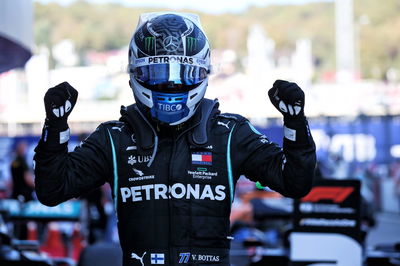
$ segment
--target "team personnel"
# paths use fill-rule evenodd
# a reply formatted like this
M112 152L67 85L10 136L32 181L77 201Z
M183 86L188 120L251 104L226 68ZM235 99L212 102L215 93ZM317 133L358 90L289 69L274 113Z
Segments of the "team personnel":
M81 195L108 182L112 187L124 265L229 265L230 230L229 217L237 179L241 175L279 192L284 196L298 198L307 194L311 187L316 160L315 147L304 113L304 93L295 83L279 80L274 83L268 94L273 105L283 114L285 135L282 148L268 140L266 136L258 132L248 120L237 114L220 113L218 101L204 98L210 71L210 46L196 15L181 13L150 13L142 15L129 47L129 81L136 103L121 109L120 120L102 123L74 152L67 153L69 134L67 119L77 100L78 92L66 82L60 84L48 90L44 98L46 118L42 136L35 153L36 194L42 203L51 206Z

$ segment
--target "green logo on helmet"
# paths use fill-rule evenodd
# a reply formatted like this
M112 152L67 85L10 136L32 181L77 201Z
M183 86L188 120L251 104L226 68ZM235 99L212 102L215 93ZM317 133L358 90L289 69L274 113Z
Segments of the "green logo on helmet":
M154 46L155 37L145 37L145 50L147 51L151 51Z
M196 50L197 46L197 38L191 37L186 37L186 41L187 45L186 46L187 50L191 52L195 50Z

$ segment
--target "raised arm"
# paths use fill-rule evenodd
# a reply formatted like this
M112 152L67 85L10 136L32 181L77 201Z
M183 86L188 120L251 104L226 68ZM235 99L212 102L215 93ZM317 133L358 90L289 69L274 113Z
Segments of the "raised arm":
M258 132L249 122L242 123L238 128L236 133L237 153L241 153L243 162L241 166L240 173L244 175L251 180L255 181L259 181L262 185L267 186L285 196L295 198L299 198L307 194L310 190L313 182L316 160L315 145L310 132L307 120L304 115L304 92L294 83L279 80L274 83L273 87L269 92L269 96L272 103L284 115L284 132L283 149L274 143L270 142L267 137Z
M78 147L72 152L68 152L69 128L67 122L68 115L70 114L77 100L78 92L66 82L64 82L48 90L44 98L46 113L46 119L41 138L35 150L34 163L35 161L35 188L39 201L48 206L54 206L73 197L77 197L105 183L106 179L110 172L109 161L107 156L109 152L108 139L103 125L94 132Z

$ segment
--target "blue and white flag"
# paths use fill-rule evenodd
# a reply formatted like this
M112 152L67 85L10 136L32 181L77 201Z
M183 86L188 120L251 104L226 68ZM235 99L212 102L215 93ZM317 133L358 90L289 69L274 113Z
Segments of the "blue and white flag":
M165 264L165 257L163 253L151 253L151 264Z

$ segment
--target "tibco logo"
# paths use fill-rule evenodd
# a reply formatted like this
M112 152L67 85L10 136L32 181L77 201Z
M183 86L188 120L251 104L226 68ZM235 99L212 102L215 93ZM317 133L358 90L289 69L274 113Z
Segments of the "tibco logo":
M139 186L125 187L121 187L120 190L122 202L127 202L128 199L131 198L132 202L136 202L146 200L154 200L174 198L177 199L189 199L212 200L221 201L225 199L226 195L225 191L226 187L222 185L218 185L213 188L212 189L211 185L189 184L185 185L180 183L176 183L171 186L168 186L164 184L154 184Z
M182 108L182 104L166 104L158 103L158 109L162 111L172 112L176 111L180 111Z

